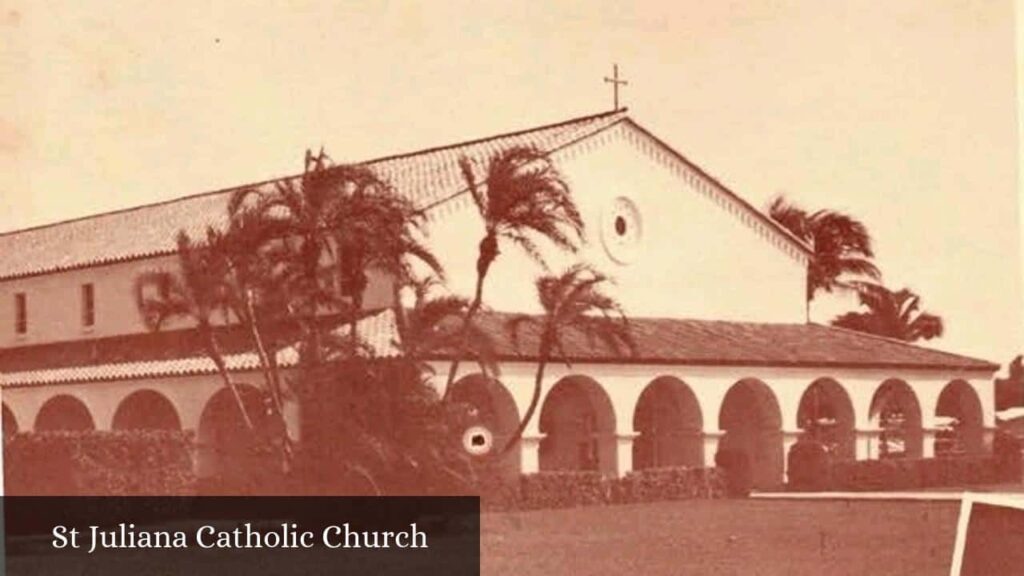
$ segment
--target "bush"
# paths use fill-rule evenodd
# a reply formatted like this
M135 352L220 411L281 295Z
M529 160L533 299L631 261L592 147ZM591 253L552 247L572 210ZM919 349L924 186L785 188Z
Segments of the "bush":
M750 464L749 457L744 451L725 448L718 451L715 456L715 464L724 470L726 481L726 492L729 497L738 498L749 496L753 486L753 474Z
M598 472L586 471L552 471L525 475L521 477L519 507L523 509L535 509L558 508L598 504L605 504L611 502L612 479L607 478Z
M62 495L117 496L162 495L188 495L196 493L196 483L192 462L193 441L191 434L175 431L133 431L31 432L15 434L5 445L5 485L8 495Z
M997 458L985 455L934 458L849 461L836 461L830 467L831 482L828 489L835 491L876 491L909 490L937 487L974 485L995 483L1000 481Z
M667 467L629 472L615 483L612 498L618 502L649 502L694 499L713 499L725 497L726 491L726 480L724 471L719 468L701 468Z
M1005 482L1021 482L1024 478L1024 444L1019 437L999 429L993 439L993 456L996 458L999 480Z
M723 498L726 492L725 472L718 468L700 468L668 467L633 471L621 478L607 477L592 471L563 471L543 472L520 476L518 493L506 483L496 483L480 491L483 508L493 510L562 508L588 505L654 502L673 500Z
M831 459L827 447L821 443L810 440L801 439L790 448L788 456L788 489L800 491L820 491L827 490L830 484L830 471Z

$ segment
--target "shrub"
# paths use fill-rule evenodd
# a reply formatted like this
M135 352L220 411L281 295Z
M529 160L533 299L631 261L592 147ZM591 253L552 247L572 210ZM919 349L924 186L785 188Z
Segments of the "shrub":
M753 474L750 464L749 457L744 451L725 448L719 450L715 456L715 464L724 470L726 479L726 492L729 497L748 497L753 487Z
M667 501L672 500L722 498L726 493L725 471L718 468L701 468L667 467L628 472L623 478L607 477L592 471L553 471L524 475L520 478L518 495L505 483L496 489L493 485L486 496L482 495L485 509L537 509L560 508L599 504L613 504Z
M933 458L850 461L835 461L830 467L830 491L876 491L909 490L935 487L975 485L999 482L998 460L990 455Z
M830 484L830 471L831 458L826 445L810 440L801 439L790 448L788 456L788 489L802 491L820 491L827 490Z
M612 481L598 472L588 471L549 471L522 476L520 486L520 509L535 509L558 508L607 503L611 501Z
M195 493L196 485L192 458L193 442L191 434L175 431L131 431L31 432L15 434L5 445L5 484L8 495L89 495L102 496L187 495Z
M1000 482L1019 482L1024 480L1024 444L1019 437L1002 430L998 430L993 439L993 454L995 458Z
M726 481L724 471L719 468L702 468L664 467L629 472L615 483L612 496L616 502L649 502L692 499L712 499L725 497L726 491Z

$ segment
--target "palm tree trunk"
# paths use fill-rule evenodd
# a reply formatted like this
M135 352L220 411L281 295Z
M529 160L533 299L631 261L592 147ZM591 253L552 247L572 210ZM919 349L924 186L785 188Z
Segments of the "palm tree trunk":
M535 376L534 388L530 403L524 416L521 422L500 453L499 457L505 456L522 438L524 432L538 407L541 394L544 375L547 363L550 356L551 340L546 335L542 340L540 348L540 354L538 366Z
M482 305L483 289L485 275L478 275L476 283L475 295L463 318L461 330L462 334L459 350L454 351L455 355L451 364L442 398L442 402L447 400L459 369L461 357L466 351L468 344L469 327L474 317Z
M218 343L212 329L209 325L200 325L200 331L205 334L208 355L214 363L217 370L220 375L225 386L231 390L244 422L249 430L254 430L254 426L249 416L237 387L231 378Z

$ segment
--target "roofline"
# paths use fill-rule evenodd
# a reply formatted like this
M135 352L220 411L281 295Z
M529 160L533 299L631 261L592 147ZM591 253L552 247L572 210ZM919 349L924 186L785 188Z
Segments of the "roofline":
M634 366L643 365L741 368L785 368L818 369L879 370L930 370L950 372L991 374L999 370L998 366L941 365L933 364L883 363L869 365L838 362L767 362L718 359L676 360L652 357L610 358L580 358L568 358L569 364L614 365ZM216 374L215 370L155 372L150 374L97 378L70 378L39 382L4 382L1 388L21 388L75 384L88 384L102 382L116 382L146 380L159 378L207 376ZM535 354L527 355L502 355L495 359L501 362L537 363L540 359ZM447 362L453 360L453 355L432 355L424 360ZM236 374L259 372L258 368L228 370ZM396 357L383 357L374 360L381 362L391 361ZM296 369L293 365L284 369Z
M696 172L703 178L709 181L733 200L737 202L746 210L781 235L798 249L809 257L814 255L812 248L779 223L765 214L716 178L661 139L645 128L629 116L623 119L652 140L667 152Z
M299 172L245 184L232 186L134 205L46 223L37 225L0 232L1 237L39 230L110 215L125 213L204 197L213 196L244 189L259 187L299 177ZM540 126L512 131L443 145L424 148L402 153L382 156L367 160L347 163L343 165L368 165L476 144L496 139L516 136L614 115L628 112L628 107L620 109L587 115Z
M550 360L552 363L589 364L607 365L616 364L633 366L640 365L688 366L703 367L737 367L782 368L849 369L863 370L878 369L918 370L940 370L944 371L994 373L1000 369L997 365L944 364L925 363L919 364L884 362L868 364L845 362L820 362L748 361L720 358L684 359L671 359L654 357L571 357L567 359ZM537 362L541 359L536 353L516 355L499 355L494 359L500 362ZM427 361L451 361L455 356L441 354L428 357Z
M838 326L813 322L807 323L825 329L843 332L861 337L877 340L913 349L923 349L933 353L940 354L953 358L968 359L984 363L992 367L995 372L1001 369L1001 365L985 359L971 357L955 353L923 346L895 338L883 336L866 332L862 332Z

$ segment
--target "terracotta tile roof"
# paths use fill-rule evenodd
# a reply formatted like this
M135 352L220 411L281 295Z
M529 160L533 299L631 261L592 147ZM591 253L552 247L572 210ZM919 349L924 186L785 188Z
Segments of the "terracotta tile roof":
M0 351L0 382L4 386L21 386L64 383L107 381L167 376L179 376L215 373L215 366L206 354L202 341L193 330L178 330L9 348ZM385 358L397 356L395 316L393 310L383 310L363 318L357 327L361 340L367 344L376 358ZM218 341L229 369L233 371L246 371L259 369L259 358L250 348L247 334L236 328L219 330ZM278 349L277 358L281 367L292 367L298 363L298 352L293 344ZM295 327L283 327L275 334L280 342L296 342L299 334ZM348 325L342 325L333 331L340 336L348 334Z
M637 349L636 356L623 358L579 333L569 332L563 338L567 356L574 362L698 365L709 366L807 367L865 369L869 368L995 371L1000 367L987 361L935 350L899 341L817 324L780 324L657 318L632 318L630 323ZM495 337L498 359L535 360L539 331L537 322L524 324L519 333L518 346L513 344L505 324L512 315L493 313L480 317L480 326Z
M17 256L0 259L0 279L4 279L173 253L175 235L182 228L194 235L201 235L208 225L222 224L228 199L233 191L243 188L271 188L278 179L266 182L213 192L17 231L0 234L0 253ZM482 163L496 151L515 145L532 145L549 152L562 148L601 131L625 119L625 109L581 118L519 132L366 161L399 192L407 194L419 207L428 208L464 191L464 185L457 163L459 157L464 155Z
M1000 367L987 361L929 349L901 342L815 324L777 324L648 318L634 318L630 323L638 349L637 356L623 357L574 332L564 338L569 359L578 363L618 363L708 366L794 367L860 369L932 369L950 372L993 372ZM14 348L0 351L0 381L5 387L214 373L214 368L192 330L174 331ZM494 336L499 359L527 361L536 360L537 331L528 324L521 330L518 346L514 345L505 326L511 315L492 313L480 317L479 324ZM360 336L382 358L398 356L395 314L388 309L364 318L359 325ZM252 370L258 367L256 355L247 350L247 336L236 330L226 330L219 338L231 370ZM280 349L277 357L283 366L295 366L298 357L293 348ZM282 340L292 337L285 331Z

